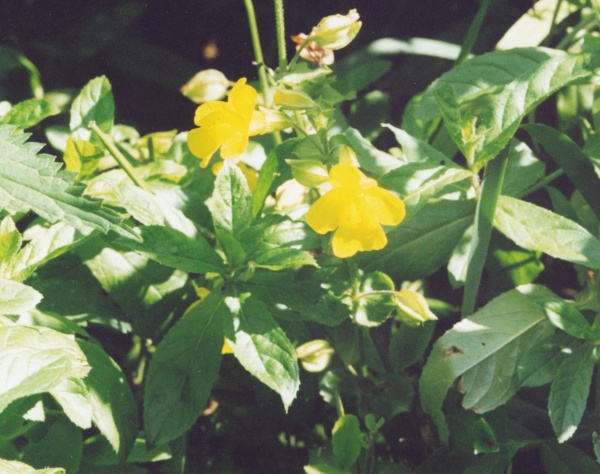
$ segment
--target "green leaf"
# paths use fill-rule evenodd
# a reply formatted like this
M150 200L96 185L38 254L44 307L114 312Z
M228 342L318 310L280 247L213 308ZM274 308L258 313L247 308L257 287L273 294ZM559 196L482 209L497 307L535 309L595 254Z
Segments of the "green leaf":
M573 304L563 300L555 298L551 300L539 302L546 316L551 323L558 328L561 329L571 336L581 339L586 339L592 334L592 328L583 314L581 314Z
M60 111L57 106L43 99L28 99L13 106L2 118L0 123L14 125L22 129L30 128L50 116L57 115Z
M92 134L88 126L91 121L95 121L99 128L109 136L114 123L114 119L115 107L111 84L105 76L101 76L89 81L82 89L78 95L74 100L71 107L69 124L72 134L75 139L86 140L99 145L99 138Z
M542 445L540 453L543 467L547 474L596 474L600 473L600 468L594 460L582 451L568 444L558 444L547 439Z
M394 294L395 286L393 281L385 274L381 272L371 272L362 277L359 284L359 295L355 297L354 318L355 322L363 326L371 327L377 326L386 320L395 307L394 302Z
M85 395L91 406L91 414L93 422L107 439L121 460L125 460L134 444L138 431L138 410L134 397L121 369L106 353L100 346L82 340L78 340L79 345L86 356L92 368L86 378L82 381L85 387Z
M392 335L389 345L389 360L395 373L402 373L402 371L419 361L423 356L431 340L436 323L432 321L427 321L421 326L417 327L413 327L403 323Z
M31 431L27 432L28 442L26 446L23 450L21 459L25 462L37 468L44 468L49 465L55 465L63 467L67 473L78 472L82 458L83 446L83 442L81 430L71 423L65 418L58 418L52 422L50 428L38 438L37 433ZM48 427L38 427L40 432Z
M472 58L443 75L428 88L415 113L418 119L425 122L433 120L441 113L451 136L465 155L469 155L469 146L474 146L474 157L478 170L504 147L516 131L523 117L560 88L589 75L583 56L545 48L522 48L505 51L496 51ZM471 125L475 134L470 133Z
M67 169L77 173L77 180L81 180L92 176L98 165L100 160L105 154L104 149L89 142L84 140L79 140L69 137L67 140L63 158Z
M565 357L558 370L552 383L548 403L548 408L550 419L559 443L563 443L572 437L582 418L586 405L595 363L593 355L594 345L584 344Z
M42 299L43 295L30 286L10 280L0 279L0 314L17 314L34 308Z
M64 380L71 377L82 378L87 374L90 368L83 353L72 336L68 336L48 328L40 327L10 326L0 326L0 358L3 362L0 366L0 413L12 401L25 396L49 391L55 388Z
M370 61L364 62L356 66L345 72L335 84L335 89L344 95L353 92L359 91L365 88L385 75L391 69L392 61L374 59Z
M552 298L552 293L542 286L526 285L503 294L469 317L459 322L436 342L424 368L420 381L421 401L424 411L433 417L440 437L444 442L448 441L448 431L441 408L447 392L456 378L462 376L460 387L464 395L463 406L481 413L491 410L507 402L520 387L517 369L521 357L532 347L552 333L553 328L547 321L537 301Z
M577 188L598 218L600 218L600 179L594 171L594 168L589 158L585 155L583 151L572 139L563 133L546 125L540 124L530 124L522 127L531 135L533 139L540 143L556 163L563 169L565 173Z
M545 165L536 157L531 149L523 142L513 139L510 143L508 164L502 189L502 195L519 196L520 194L545 176Z
M116 213L101 206L101 201L83 196L84 186L73 184L73 174L65 171L59 171L60 165L51 155L37 154L43 145L31 142L27 143L28 134L14 134L15 127L0 124L0 208L11 214L23 213L33 211L51 223L63 221L80 230L88 228L98 229L105 233L112 230L130 238L137 238L130 228L119 223L120 219Z
M88 396L88 391L85 384L82 379L70 378L64 380L61 384L50 392L50 393L60 405L71 422L80 428L85 429L91 428L92 424L92 404Z
M77 249L78 254L112 300L117 303L129 320L137 333L147 337L153 337L156 330L163 324L165 320L183 304L182 298L187 292L188 275L184 272L163 266L134 251L120 251L109 247L100 239L94 239Z
M252 220L252 199L246 179L239 168L226 160L216 179L213 195L212 209L213 223L218 240L230 261L235 264L241 263L245 259L246 254L237 238L245 230L249 227Z
M240 298L228 297L226 301L231 316L237 316L235 323L231 317L225 321L225 334L228 342L238 360L245 369L262 382L280 395L286 412L296 396L300 384L298 364L295 349L283 331L274 320L264 303L256 297L245 295Z
M11 461L3 459L0 459L0 471L4 474L66 474L65 469L61 468L53 468L37 469L22 462L18 461Z
M525 249L539 251L546 253L553 257L579 264L595 269L600 269L600 241L577 223L530 203L506 196L500 196L494 220L494 226L507 237Z
M464 231L473 221L475 206L475 201L453 201L441 200L435 203L431 202L387 233L388 245L380 251L361 253L357 258L362 268L368 271L380 270L398 280L415 280L432 274L442 265L448 261L454 246L458 243Z
M538 387L550 383L554 378L557 370L564 359L566 353L571 353L578 345L581 341L575 341L564 333L557 333L552 336L542 341L535 346L529 349L526 354L522 357L517 369L519 378L523 387Z
M349 128L344 131L344 136L350 147L356 152L358 161L363 169L376 177L378 177L402 165L404 163L399 159L374 147L371 143L361 135L359 131L353 128Z
M134 241L121 239L118 242L166 266L187 272L203 274L210 272L222 273L224 268L223 260L212 248L205 239L198 235L194 239L175 229L162 226L142 226L139 231L144 242L140 243Z
M149 446L151 447L168 442L184 434L195 422L200 415L208 399L213 385L217 378L222 356L223 337L222 320L227 312L221 296L218 292L213 292L196 306L192 307L169 331L163 340L159 343L150 363L144 398L144 425Z
M354 415L342 415L335 423L332 430L332 444L336 465L341 468L348 468L356 462L359 456L362 445L362 439L363 435L360 429L358 418Z

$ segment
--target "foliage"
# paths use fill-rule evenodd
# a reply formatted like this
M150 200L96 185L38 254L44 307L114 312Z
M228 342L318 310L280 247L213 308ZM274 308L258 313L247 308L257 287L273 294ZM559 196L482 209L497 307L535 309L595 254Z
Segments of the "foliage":
M540 1L509 30L494 51L472 55L484 17L495 7L484 0L461 46L425 40L380 40L335 62L333 53L355 42L368 22L355 10L327 17L293 38L297 52L287 60L282 0L275 0L279 66L271 70L264 60L252 1L245 0L259 80L233 79L214 69L198 72L181 91L199 105L187 132L159 131L142 136L133 126L121 124L109 77L94 77L65 105L57 91L44 92L38 69L20 53L3 47L7 70L25 68L33 97L0 104L0 464L2 472L60 473L251 472L366 473L377 472L523 472L543 466L547 472L600 472L598 373L600 313L600 9L594 1ZM400 53L455 59L455 63L407 103L401 119L387 123L385 80L400 66L389 58ZM133 4L108 16L125 29L142 8ZM44 133L59 157L40 152Z

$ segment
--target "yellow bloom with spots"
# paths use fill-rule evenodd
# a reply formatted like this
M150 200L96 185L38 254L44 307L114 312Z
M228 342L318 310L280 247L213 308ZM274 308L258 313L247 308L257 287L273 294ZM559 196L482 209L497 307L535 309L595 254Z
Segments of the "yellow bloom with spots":
M332 241L333 254L341 258L351 257L359 251L378 250L387 245L387 239L381 225L396 226L405 218L405 207L402 200L379 186L375 180L367 177L359 170L350 164L337 164L329 171L329 178L332 188L312 205L306 216L306 223L321 235L335 230Z
M188 145L191 152L201 160L200 166L206 167L215 153L218 149L222 158L239 157L246 149L249 137L264 132L266 128L265 116L262 112L255 110L258 93L254 88L246 84L246 78L240 78L229 93L228 102L216 101L208 102L199 106L196 111L194 121L198 127L190 131L188 135Z

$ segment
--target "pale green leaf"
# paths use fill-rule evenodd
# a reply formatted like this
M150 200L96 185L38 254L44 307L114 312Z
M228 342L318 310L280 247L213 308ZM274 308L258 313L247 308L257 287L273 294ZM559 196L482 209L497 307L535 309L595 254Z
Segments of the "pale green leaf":
M29 99L14 105L0 120L0 123L14 125L22 129L29 128L37 124L47 117L55 115L60 112L59 108L55 105L43 99Z
M540 303L542 309L550 322L555 326L564 331L568 334L576 338L582 339L586 339L592 334L592 327L584 316L572 303L559 299L552 299L554 300L542 301Z
M85 386L84 395L91 406L91 415L93 423L107 439L121 460L125 460L134 444L138 431L138 410L134 397L121 369L106 353L100 346L83 340L78 340L79 345L86 356L92 368L86 378L82 381ZM80 393L77 388L75 394Z
M198 304L190 309L169 331L163 340L159 343L150 363L144 399L144 426L149 445L153 446L167 442L181 436L195 423L206 403L213 385L217 378L222 356L223 337L222 320L226 312L221 295L217 292L213 292Z
M432 416L436 424L440 437L444 442L448 441L448 431L441 408L447 392L456 378L461 377L460 387L464 394L463 407L483 413L507 402L520 387L517 369L521 357L541 340L552 334L553 327L546 319L536 300L552 298L552 293L542 286L526 285L502 294L473 315L459 322L436 342L424 368L420 381L421 401L424 411Z
M78 95L74 100L71 107L69 124L72 134L75 139L85 140L94 142L100 140L94 136L88 126L91 121L95 121L98 126L104 133L109 134L114 123L114 119L115 107L111 84L105 76L101 76L89 81L82 89Z
M92 405L88 397L88 392L85 384L82 379L70 378L65 380L58 386L49 392L60 405L67 416L75 425L83 429L91 428L92 424Z
M298 364L295 349L283 331L274 320L265 304L256 297L244 295L244 298L227 297L226 302L232 316L237 316L237 324L235 328L233 318L227 322L225 336L235 356L246 370L280 395L286 412L296 396L300 384Z
M106 208L102 208L99 200L83 196L84 186L73 184L74 174L60 169L61 165L51 155L37 154L43 145L27 141L28 135L14 133L15 127L6 125L0 125L0 207L6 212L13 214L32 211L51 223L63 221L79 229L92 228L107 232L111 230L131 238L138 238L129 228L121 224L118 214Z
M500 196L494 219L494 226L507 237L525 249L543 252L553 257L579 264L596 269L600 269L600 241L577 223L531 203L506 196Z
M17 314L34 308L42 299L43 295L30 286L11 280L0 279L0 314Z
M3 459L0 459L0 471L4 474L66 474L65 469L61 468L52 468L36 469L22 462L18 461L11 461Z
M362 434L360 430L359 420L356 415L342 415L335 423L332 430L332 444L336 465L341 468L347 468L353 465L359 457L362 444Z
M585 409L595 363L593 352L594 347L589 344L584 344L574 350L571 355L566 355L557 372L551 386L548 404L548 410L551 422L559 443L562 443L571 438L580 423Z
M373 175L378 177L391 170L397 168L403 164L401 160L376 148L366 139L361 135L359 131L353 128L349 128L344 131L344 137L355 152L360 165L364 170Z
M6 326L0 326L0 358L2 362L0 366L0 412L12 401L24 396L46 392L55 388L64 380L71 377L81 378L85 376L90 369L84 354L76 343L73 336L68 336L48 328L40 327Z

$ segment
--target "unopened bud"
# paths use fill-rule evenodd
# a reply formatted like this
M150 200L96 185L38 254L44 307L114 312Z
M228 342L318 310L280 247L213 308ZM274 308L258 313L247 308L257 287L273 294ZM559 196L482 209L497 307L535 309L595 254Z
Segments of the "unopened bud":
M316 108L319 106L307 94L301 91L285 89L283 88L277 88L274 97L274 104L283 108L294 110L302 110Z
M341 164L348 164L359 168L359 165L355 151L351 147L342 144L337 147L338 162Z
M334 350L327 340L312 340L296 348L296 354L305 370L309 372L321 372L329 366Z
M424 296L415 291L407 289L402 289L394 296L394 302L397 308L397 314L400 320L410 326L419 326L428 320L437 320L437 318L431 311Z
M315 187L327 182L329 178L327 169L325 165L319 161L308 159L291 159L285 161L290 165L293 177L301 184L307 187Z
M200 104L206 102L220 100L226 95L230 82L223 73L215 69L208 69L199 72L190 79L181 89L182 94L187 97L195 103Z
M261 133L270 133L286 129L292 127L292 122L287 114L279 110L267 109L260 106L260 111L263 113L265 121L265 130Z
M319 23L312 31L310 37L323 48L331 50L337 50L345 47L355 38L363 23L359 21L359 15L355 9L351 9L347 15L342 15L338 14L325 17Z

